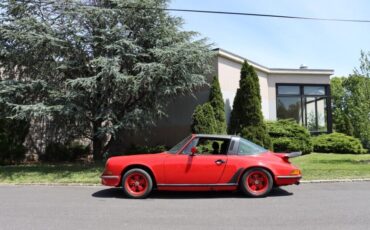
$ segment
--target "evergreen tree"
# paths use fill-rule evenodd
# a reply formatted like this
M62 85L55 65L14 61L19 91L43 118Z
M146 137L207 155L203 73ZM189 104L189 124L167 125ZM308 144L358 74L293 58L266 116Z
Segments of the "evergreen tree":
M216 134L218 129L217 124L217 123L213 109L210 103L208 101L206 104L200 105L197 106L193 114L193 121L192 126L191 128L193 133L215 134Z
M191 93L193 89L205 84L205 74L209 73L212 54L209 47L204 40L195 40L196 33L181 30L182 19L169 15L165 10L168 0L95 0L23 1L3 0L0 4L0 68L3 72L0 87L0 103L6 105L5 111L11 111L7 116L29 120L34 117L63 117L82 136L92 140L94 159L100 159L113 139L108 139L106 135L113 135L123 129L131 129L151 124L164 113L164 109L170 98L180 94Z
M209 101L213 109L215 117L216 123L217 121L217 126L216 133L221 134L225 134L226 132L226 119L225 112L224 103L220 86L217 76L216 75L213 79L211 86L209 98Z
M239 87L236 94L233 105L233 109L231 113L229 128L229 134L239 134L248 139L266 147L270 147L270 140L265 123L264 123L261 106L261 100L259 82L258 77L253 67L251 66L245 61L241 69L241 78L239 82Z
M359 138L362 142L363 146L368 149L370 148L370 120L369 116L370 112L370 97L367 90L370 89L370 79L367 75L366 69L361 72L356 71L356 73L347 77L335 77L330 80L331 90L331 95L333 106L333 126L335 131ZM362 55L361 66L365 66L366 58Z

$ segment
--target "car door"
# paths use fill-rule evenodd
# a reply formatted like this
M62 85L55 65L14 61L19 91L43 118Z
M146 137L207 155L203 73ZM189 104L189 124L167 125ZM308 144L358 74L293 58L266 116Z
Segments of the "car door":
M195 155L191 155L189 150L196 145L199 139L194 139L182 153L173 155L166 158L164 163L165 183L167 184L202 185L209 185L218 183L222 175L224 170L227 163L227 155L215 155L210 152L203 152Z

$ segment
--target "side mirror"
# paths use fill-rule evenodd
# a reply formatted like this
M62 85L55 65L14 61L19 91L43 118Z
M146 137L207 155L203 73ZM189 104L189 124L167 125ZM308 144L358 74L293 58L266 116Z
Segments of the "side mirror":
M194 156L197 152L198 154L198 149L196 147L192 147L191 150L191 156Z

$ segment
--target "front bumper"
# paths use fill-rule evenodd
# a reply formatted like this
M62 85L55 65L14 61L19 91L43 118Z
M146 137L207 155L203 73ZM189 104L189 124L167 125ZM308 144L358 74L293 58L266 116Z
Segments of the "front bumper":
M119 185L120 181L120 176L112 175L102 175L101 178L101 182L103 185L110 186L115 186L115 187Z
M296 184L298 185L300 183L300 179L303 177L300 175L289 175L285 176L277 176L276 179L276 184L279 186L289 185Z

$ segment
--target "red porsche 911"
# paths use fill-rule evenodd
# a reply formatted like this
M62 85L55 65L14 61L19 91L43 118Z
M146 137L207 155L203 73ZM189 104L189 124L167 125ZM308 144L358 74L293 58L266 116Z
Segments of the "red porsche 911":
M301 171L289 162L289 158L301 155L300 151L287 154L271 152L260 146L238 136L194 134L186 138L169 150L162 153L152 154L142 154L126 156L118 156L109 158L106 163L105 169L101 177L103 185L118 187L122 186L124 192L131 198L146 198L153 189L161 190L184 191L234 190L241 189L247 196L258 197L266 196L271 190L273 186L277 187L286 185L299 184L301 177Z

